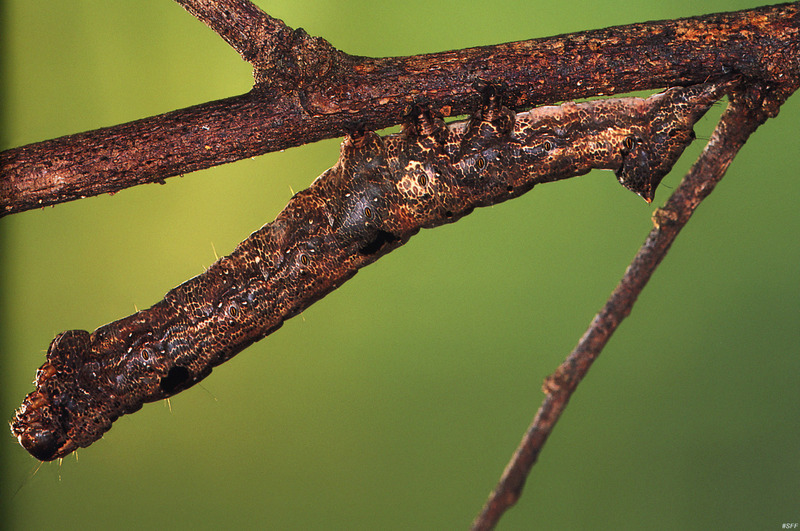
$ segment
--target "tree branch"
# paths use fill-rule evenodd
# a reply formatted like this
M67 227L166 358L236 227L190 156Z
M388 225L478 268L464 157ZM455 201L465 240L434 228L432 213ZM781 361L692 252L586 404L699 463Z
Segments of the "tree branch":
M245 61L255 63L265 48L267 52L278 47L276 43L282 35L292 31L282 21L272 18L248 0L175 0L190 13L201 21L221 37L240 54ZM265 47L265 42L272 44Z
M728 14L607 29L533 41L406 58L376 59L353 57L333 49L328 43L291 29L244 0L176 0L233 46L255 69L256 86L250 93L130 123L0 152L0 215L102 193L268 152L340 134L357 124L372 129L396 123L408 103L421 99L454 115L473 109L477 96L470 86L475 78L502 79L508 83L507 98L516 107L573 98L718 79L730 71L739 73L750 92L736 94L701 157L668 202L654 214L655 226L611 297L568 358L545 383L546 398L497 487L474 524L475 529L491 528L519 497L531 467L575 389L621 321L630 313L632 305L695 208L713 189L748 136L798 87L798 3Z
M774 86L784 86L800 73L800 2L744 11L617 27L562 36L411 57L371 58L350 56L299 30L292 31L245 1L184 0L180 3L219 33L255 66L256 86L246 94L124 124L11 149L0 153L0 216L123 189L180 174L340 135L357 126L375 130L399 123L408 104L421 100L452 115L467 113L477 105L477 96L471 85L476 79L503 80L508 86L505 96L509 106L522 107L576 98L716 80L732 72Z
M665 205L653 214L654 227L603 308L595 317L576 347L554 373L546 379L542 388L546 396L527 431L482 510L472 525L473 530L493 529L503 514L519 499L528 475L546 441L577 387L616 329L629 314L636 300L679 233L703 199L707 197L724 175L731 162L748 138L768 117L773 117L788 94L769 94L765 87L749 86L743 92L735 93L703 152Z

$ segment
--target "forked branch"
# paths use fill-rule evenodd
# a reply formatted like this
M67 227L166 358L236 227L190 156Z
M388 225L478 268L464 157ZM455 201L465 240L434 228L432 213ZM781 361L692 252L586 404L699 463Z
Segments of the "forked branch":
M635 302L681 230L688 222L697 207L711 192L724 175L731 162L748 138L773 113L767 109L775 109L783 103L784 97L766 93L763 87L751 86L734 95L703 152L664 206L656 210L653 217L654 227L603 308L595 317L575 348L566 359L544 383L545 399L481 512L473 523L472 530L491 530L503 515L519 498L529 473L546 441L567 405L574 391L621 322L629 315Z
M398 123L411 104L424 103L449 115L464 114L477 107L476 79L504 81L504 102L515 108L567 99L736 78L740 83L703 153L664 207L656 210L653 229L622 280L569 357L545 383L545 400L473 528L489 530L518 498L543 445L576 388L618 325L630 312L637 297L698 205L712 190L750 134L779 108L800 82L800 3L670 21L631 25L549 38L412 57L372 58L350 56L271 17L246 0L176 0L217 33L254 67L255 84L250 93L121 125L16 148L0 153L0 216L103 193L357 130L345 144L342 160L313 191L295 196L285 217L212 266L208 273L172 290L164 301L150 309L90 333L72 330L57 337L37 377L37 387L53 386L67 360L83 369L84 352L115 348L141 362L132 374L158 387L134 405L173 394L206 376L213 365L220 363L260 336L264 323L250 315L252 335L232 346L219 349L200 375L174 363L160 380L147 371L159 358L161 346L125 343L144 337L157 338L152 331L169 326L172 349L187 353L198 322L208 321L210 342L244 320L244 307L264 301L273 288L264 283L291 273L299 298L310 296L304 284L331 277L317 288L321 296L338 286L358 268L404 242L421 227L445 223L479 206L521 194L536 183L511 182L461 209L430 209L431 220L420 222L413 211L386 217L387 223L414 219L417 225L376 228L381 214L411 203L398 200L380 203L386 196L369 174L378 161L397 154L363 129L378 129ZM502 175L504 161L520 157L521 150L498 154L492 137L480 133L487 128L508 135L504 111L484 103L479 118L450 128L451 146L476 145L473 151L440 152L459 166L460 175L484 179L480 171L495 164ZM21 439L35 456L48 460L86 444L82 441L62 443L41 427L58 402L37 388L17 417ZM321 223L303 223L304 231L324 231L286 251L288 227L340 189L348 192ZM444 126L423 113L408 127L421 154L431 150L443 136ZM354 261L340 278L312 244L335 237L347 239L335 264ZM444 176L437 173L413 173L413 163L403 192L431 199L425 188ZM232 288L244 265L254 271L253 296L242 302ZM526 154L543 157L564 147L550 140L528 144ZM624 146L627 155L635 148L637 135L627 135L601 145ZM132 394L120 392L113 418L137 408L121 402ZM359 172L370 178L357 186L346 180ZM288 295L286 316L301 310ZM183 306L197 310L187 326ZM388 146L404 145L405 136L386 141ZM453 194L441 193L445 200L455 202ZM113 394L102 392L98 404ZM637 192L651 200L650 190Z
M262 11L248 0L176 0L176 2L214 31L239 53L246 62L257 63L262 53L267 53L279 47L277 43L285 33L293 31L281 21L273 18ZM264 46L267 42L273 44Z
M505 104L517 108L578 98L714 81L732 73L775 87L786 85L800 73L800 3L796 3L669 21L643 23L540 39L408 57L378 58L356 57L334 49L327 41L287 27L246 0L180 0L182 5L217 32L254 66L255 88L246 94L212 102L129 123L11 149L0 154L0 216L118 190L269 152L342 135L356 127L375 130L399 123L409 104L423 102L452 115L470 113L479 103L472 85L477 79L505 82Z

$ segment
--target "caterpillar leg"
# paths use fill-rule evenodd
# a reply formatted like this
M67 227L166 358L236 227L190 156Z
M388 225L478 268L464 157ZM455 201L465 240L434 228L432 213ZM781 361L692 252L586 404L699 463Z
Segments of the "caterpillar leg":
M513 132L515 121L515 113L502 105L502 85L479 80L473 85L482 95L482 102L479 108L469 121L464 135L460 143L458 159L462 158L472 153L479 152L499 142L507 140Z

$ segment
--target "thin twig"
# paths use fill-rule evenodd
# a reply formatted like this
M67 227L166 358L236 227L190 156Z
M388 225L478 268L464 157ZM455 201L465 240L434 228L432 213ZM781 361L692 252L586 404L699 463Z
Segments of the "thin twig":
M542 389L546 395L535 417L482 510L473 523L472 530L493 529L501 517L519 498L528 475L542 448L576 388L622 320L630 314L633 305L680 231L686 224L701 201L708 196L725 173L730 163L748 138L767 117L775 114L776 105L780 105L789 94L764 96L757 87L750 87L746 93L735 93L703 152L665 205L653 214L654 227L603 308L595 317L576 347L554 373L546 379Z
M287 31L293 31L280 20L272 18L248 0L175 0L190 13L201 21L221 37L242 56L245 61L254 63L262 52L263 43L277 40L281 34ZM275 46L271 46L264 50L268 53Z
M247 58L252 58L257 83L250 93L133 122L11 149L0 153L0 216L119 190L213 166L344 134L355 127L377 130L400 122L408 104L421 101L450 115L468 114L479 102L472 85L476 79L505 81L504 102L513 109L571 99L719 80L732 71L749 78L777 85L800 76L800 2L670 21L644 23L534 40L409 57L379 58L353 57L333 48L328 42L285 27L244 1L226 0L221 11L208 0L184 0L182 4L221 34ZM225 16L245 18L226 22ZM251 45L243 42L249 37L256 39Z

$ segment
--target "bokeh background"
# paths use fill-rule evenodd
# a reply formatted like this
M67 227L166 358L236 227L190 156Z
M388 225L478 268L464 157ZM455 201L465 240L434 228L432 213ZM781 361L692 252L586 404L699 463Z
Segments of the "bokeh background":
M201 385L117 421L105 438L61 462L39 466L9 435L0 436L0 528L25 529L268 527L274 529L465 529L481 507L540 403L540 383L569 352L607 297L650 228L652 207L617 185L611 171L544 186L517 200L478 211L454 225L423 232L262 341L216 369ZM520 502L503 520L500 529L778 529L781 523L800 521L800 251L796 205L800 193L798 135L800 96L796 95L749 141L712 197L702 206L574 398L536 465ZM75 328L90 330L157 302L172 287L195 275L279 212L291 196L337 160L339 140L333 139L117 193L0 219L0 412L10 421L56 333ZM2 149L128 121L245 92L251 85L250 69L223 41L173 2L164 0L40 2L4 1ZM755 7L760 2L616 0L595 4L576 1L392 2L293 0L258 3L265 11L355 54L378 56L415 54L553 35L615 25ZM698 140L661 187L655 204L662 203L703 145ZM721 110L719 105L696 128L707 139Z

